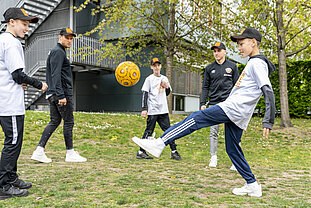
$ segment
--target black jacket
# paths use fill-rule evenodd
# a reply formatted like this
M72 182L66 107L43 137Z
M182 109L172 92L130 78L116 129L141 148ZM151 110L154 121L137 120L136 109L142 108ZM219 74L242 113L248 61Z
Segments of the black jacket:
M239 74L238 69L235 63L231 61L226 59L224 63L220 65L215 61L211 64L206 67L204 71L204 76L202 86L202 91L200 101L200 106L205 105L209 97L209 104L213 105L223 101L228 97L235 83L239 79Z
M47 95L55 95L60 99L73 96L72 71L71 69L70 62L67 57L65 49L59 42L50 52L47 59L46 72L46 79L48 86Z

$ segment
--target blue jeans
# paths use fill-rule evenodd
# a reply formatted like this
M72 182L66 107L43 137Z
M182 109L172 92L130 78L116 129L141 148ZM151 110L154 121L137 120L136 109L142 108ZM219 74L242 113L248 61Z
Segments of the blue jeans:
M239 144L243 133L243 130L237 126L232 122L230 120L221 108L217 104L204 110L195 112L191 114L186 118L182 121L174 125L167 129L161 137L166 146L173 141L180 138L185 136L199 129L224 123L225 131L225 137L226 151L229 157L237 170L246 181L248 184L256 181L255 177L252 172L249 165L246 160L244 156L243 152Z

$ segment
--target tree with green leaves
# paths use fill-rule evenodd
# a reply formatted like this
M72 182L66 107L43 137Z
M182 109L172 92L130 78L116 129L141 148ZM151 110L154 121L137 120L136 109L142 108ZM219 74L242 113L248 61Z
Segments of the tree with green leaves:
M237 4L235 2L236 14L237 16L227 21L232 23L233 29L239 30L246 26L250 26L258 29L263 33L264 39L261 45L261 47L266 55L270 58L277 60L279 71L281 118L281 127L291 127L292 125L289 113L286 63L288 58L297 60L310 58L311 38L311 6L309 1L305 0L251 0L242 0Z
M92 15L100 15L102 19L94 29L85 34L90 35L97 34L103 44L101 50L92 51L95 53L100 53L100 57L105 58L110 58L117 60L125 55L139 63L149 63L152 54L162 55L165 59L165 65L166 75L171 83L172 80L172 71L180 67L193 69L193 65L201 67L207 63L207 56L210 56L209 49L210 45L210 41L215 41L215 34L211 28L211 22L215 18L214 11L218 15L219 6L219 1L199 0L188 0L186 1L170 0L107 0L99 6L92 9ZM78 13L93 1L87 0L83 3L75 8ZM146 49L148 46L152 46L152 50L148 57L144 57L142 51ZM168 96L168 101L170 112L172 109L172 96Z

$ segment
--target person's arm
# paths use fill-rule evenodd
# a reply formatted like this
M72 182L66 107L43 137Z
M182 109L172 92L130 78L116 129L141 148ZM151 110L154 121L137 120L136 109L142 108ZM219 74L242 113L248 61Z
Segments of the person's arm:
M201 110L203 110L202 107L204 108L204 105L206 109L206 103L208 96L209 89L210 83L210 79L208 73L208 67L206 67L204 71L204 73L202 85L202 90L200 100L200 106Z
M239 77L239 73L237 65L236 64L233 72L233 87L237 81Z
M166 93L166 97L167 96L171 93L171 88L169 87L165 89Z
M18 84L24 84L22 83L28 84L38 89L42 89L43 83L40 81L34 78L30 77L27 75L22 71L24 69L18 69L11 73L11 74L14 81Z
M61 50L56 50L58 51L54 51L51 55L50 53L50 60L51 76L52 80L53 78L53 83L55 83L55 88L56 92L55 93L59 100L64 99L65 97L64 91L62 85L61 74L62 66L64 61L65 55Z
M148 101L148 93L147 91L143 91L142 100L142 110L141 115L142 117L146 117L147 116L148 108L148 103L147 105Z
M263 120L263 126L264 130L263 131L263 135L264 137L268 137L269 135L269 133L273 126L275 118L275 98L274 93L272 87L268 85L264 85L261 89L263 93L265 101L265 114Z

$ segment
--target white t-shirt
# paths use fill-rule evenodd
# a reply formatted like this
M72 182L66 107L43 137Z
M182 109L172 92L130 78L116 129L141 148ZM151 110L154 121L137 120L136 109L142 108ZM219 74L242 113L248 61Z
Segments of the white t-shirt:
M17 84L13 79L11 73L20 68L25 69L24 59L24 55L22 46L19 40L9 33L6 32L0 35L0 116L4 116L23 115L25 114L24 95L24 91L21 85Z
M265 85L271 86L271 84L268 75L268 67L266 62L259 58L251 58L248 62L231 92L228 98L224 101L218 104L233 123L234 123L240 128L245 130L253 114L255 108L262 94L261 87Z
M168 113L168 108L165 88L161 87L160 85L162 80L168 83L169 83L167 76L161 75L158 77L153 74L151 74L146 78L141 90L144 91L148 92L148 103L147 101L148 107L148 115L158 115Z

